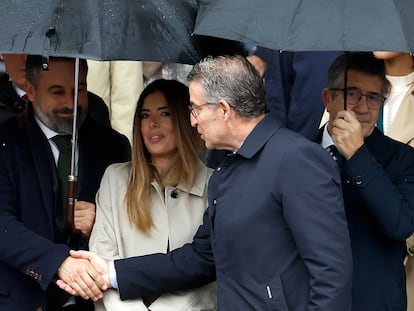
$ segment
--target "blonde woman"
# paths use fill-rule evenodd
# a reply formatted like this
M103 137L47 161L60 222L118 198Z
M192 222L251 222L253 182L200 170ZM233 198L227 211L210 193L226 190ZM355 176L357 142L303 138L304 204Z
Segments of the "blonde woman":
M105 173L97 197L97 211L96 220L90 239L90 249L108 260L157 253L165 253L191 241L201 222L207 205L207 182L212 172L199 160L202 144L196 129L191 127L188 107L189 103L188 87L178 81L161 79L153 82L146 87L139 98L134 118L132 154L131 162L109 166ZM203 287L185 292L163 294L158 297L141 297L128 301L121 301L117 291L110 290L105 292L103 300L95 304L97 310L169 310L173 311L186 310L216 310L216 294L215 283Z

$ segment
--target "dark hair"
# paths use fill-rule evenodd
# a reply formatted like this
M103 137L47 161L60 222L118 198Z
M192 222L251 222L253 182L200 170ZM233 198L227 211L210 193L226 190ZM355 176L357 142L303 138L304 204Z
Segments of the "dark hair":
M26 60L26 76L27 80L31 82L34 86L37 86L39 78L39 74L43 67L44 61L43 57L40 55L28 55L27 59ZM76 60L74 58L58 57L50 57L49 60L57 60L72 61ZM84 67L87 73L88 68L87 63L85 59L80 59L80 66Z
M254 67L245 57L239 55L229 56L225 56L209 57L205 58L195 65L187 78L188 82L198 81L202 84L203 96L207 102L214 103L220 100L226 100L233 108L237 114L247 119L259 116L267 112L264 83L262 78Z
M330 66L328 71L327 78L327 89L337 88L343 83L344 79L344 75L346 71L353 70L364 73L370 75L379 77L383 82L382 95L387 95L390 89L390 85L385 75L385 66L384 61L375 57L372 52L349 52L339 55Z

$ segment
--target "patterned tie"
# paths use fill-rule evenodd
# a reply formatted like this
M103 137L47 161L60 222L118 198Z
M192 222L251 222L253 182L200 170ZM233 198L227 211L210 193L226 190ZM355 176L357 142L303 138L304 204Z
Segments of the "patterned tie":
M345 159L342 155L338 150L335 145L331 145L326 148L326 149L334 160L336 161L340 169L341 169L343 164L344 164Z
M331 145L327 147L326 148L326 149L334 160L337 161L338 157L338 153L339 153L335 145Z
M58 160L57 169L59 181L59 195L61 198L61 207L56 209L56 217L58 221L58 229L63 231L65 227L66 219L67 196L68 184L68 175L70 174L71 152L72 148L70 135L57 135L51 138L55 143L59 151L59 156Z

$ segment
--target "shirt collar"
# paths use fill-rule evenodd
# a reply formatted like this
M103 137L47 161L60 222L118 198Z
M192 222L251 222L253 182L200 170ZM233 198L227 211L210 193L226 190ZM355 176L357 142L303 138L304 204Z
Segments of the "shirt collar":
M16 92L19 97L21 97L27 94L26 93L26 92L18 87L17 87L13 85Z
M328 131L328 121L324 127L322 137L321 146L324 148L326 148L332 145L334 145L333 141Z
M39 120L37 116L35 116L35 120L44 134L47 138L48 140L57 135L59 135L60 134L50 129Z

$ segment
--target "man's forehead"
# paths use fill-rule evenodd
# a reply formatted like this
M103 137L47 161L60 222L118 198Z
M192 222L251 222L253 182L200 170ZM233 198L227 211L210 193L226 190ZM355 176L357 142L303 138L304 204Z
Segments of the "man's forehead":
M347 88L359 88L367 91L374 92L381 92L382 88L382 85L383 81L380 76L374 75L359 71L354 70L350 70L348 73L347 82Z

